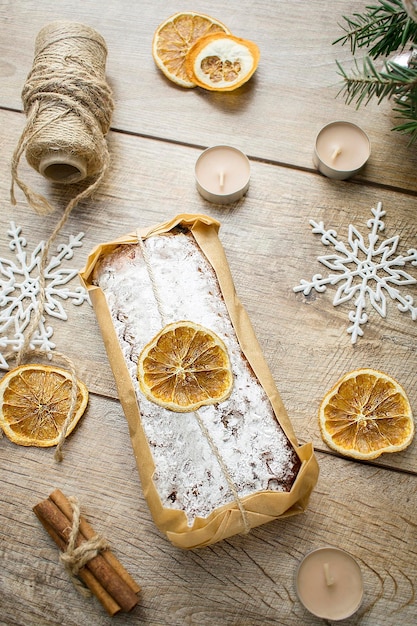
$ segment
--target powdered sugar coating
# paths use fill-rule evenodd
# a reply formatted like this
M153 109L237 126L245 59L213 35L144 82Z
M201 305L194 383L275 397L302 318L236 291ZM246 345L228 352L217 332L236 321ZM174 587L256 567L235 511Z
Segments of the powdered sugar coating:
M201 407L198 413L213 440L240 498L260 490L288 491L298 470L298 459L276 419L267 396L241 351L213 270L191 234L179 232L149 237L144 243L151 267L151 277L138 245L123 245L104 258L96 269L95 279L105 295L122 351L130 373L140 408L142 424L148 440L156 468L153 479L164 507L184 510L191 526L196 516L206 517L215 509L234 500L228 481L199 425L194 413L178 413L167 410L149 401L140 390L137 379L137 361L141 350L167 323L188 320L209 328L222 338L228 350L234 376L234 385L230 397L222 403ZM158 311L157 298L161 301Z

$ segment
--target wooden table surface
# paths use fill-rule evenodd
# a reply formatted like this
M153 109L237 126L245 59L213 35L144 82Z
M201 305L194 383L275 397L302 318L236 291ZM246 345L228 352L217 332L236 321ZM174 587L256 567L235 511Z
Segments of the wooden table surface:
M317 417L318 404L327 390L346 372L363 366L383 370L397 379L407 391L412 407L417 411L417 323L388 296L386 318L371 311L362 337L353 345L347 330L352 301L334 307L335 286L307 297L292 290L302 280L327 271L317 257L331 253L311 231L310 219L337 231L339 240L346 242L350 223L367 239L372 208L381 201L386 212L382 240L399 234L398 255L416 247L417 148L407 146L407 138L391 131L395 121L390 103L372 104L358 110L336 97L340 85L335 60L350 64L350 49L331 43L341 35L341 16L363 11L365 1L301 2L282 0L223 2L216 0L71 1L0 0L0 186L1 208L0 256L18 265L16 251L10 248L12 223L22 228L28 255L48 238L74 189L51 184L23 161L20 174L30 186L47 195L57 210L46 218L32 211L19 191L15 208L10 204L10 161L25 122L20 93L33 61L34 38L46 23L61 18L81 21L99 30L108 44L107 77L115 95L115 109L108 141L112 166L97 193L74 210L58 238L56 246L83 232L82 244L62 267L81 270L92 247L135 229L156 224L182 213L204 213L221 221L220 235L240 299L248 312L300 443L313 441L321 472L306 513L262 526L245 536L237 536L201 550L182 551L172 546L154 526L142 494L126 424L92 306L61 300L68 320L49 318L56 349L70 357L90 391L90 405L78 428L66 441L63 463L54 462L53 450L18 446L3 438L0 443L1 477L0 508L0 624L21 625L99 626L107 624L204 625L320 624L297 601L293 578L299 560L312 548L330 544L348 550L361 564L365 590L362 607L347 623L379 626L417 623L416 579L417 575L417 446L415 442L405 451L362 464L332 453L321 439ZM250 82L235 92L224 94L182 89L165 79L152 60L151 45L154 29L172 13L188 10L200 11L222 20L234 34L257 42L262 53L259 68ZM32 513L32 507L56 488L77 497L92 527L110 540L113 551L142 587L139 605L131 613L109 618L96 600L80 597L58 559L57 549ZM345 182L322 177L311 164L315 135L323 125L338 118L358 123L369 134L373 154L361 174ZM194 165L203 148L224 142L245 151L251 162L251 182L246 198L224 207L204 201L195 188ZM417 298L416 284L400 287L403 294ZM408 263L408 270L416 279L417 268Z

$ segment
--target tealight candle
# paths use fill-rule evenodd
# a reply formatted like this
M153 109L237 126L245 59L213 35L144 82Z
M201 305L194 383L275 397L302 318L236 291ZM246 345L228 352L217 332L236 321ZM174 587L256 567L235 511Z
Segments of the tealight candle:
M330 547L325 547L314 550L306 555L298 567L296 575L296 588L298 596L303 605L313 614L318 617L335 621L348 618L357 611L362 601L363 593L363 583L361 570L355 559L349 554L341 549Z
M228 204L239 200L248 191L250 176L250 165L247 156L237 149L233 147L225 145L217 145L203 151L197 160L195 168L196 185L199 192L205 199L213 203Z
M316 167L320 172L328 177L341 180L347 179L360 171L367 161L370 155L370 142L366 133L359 127L353 123L341 121L335 121L323 127L318 134L316 139L314 155L314 163Z

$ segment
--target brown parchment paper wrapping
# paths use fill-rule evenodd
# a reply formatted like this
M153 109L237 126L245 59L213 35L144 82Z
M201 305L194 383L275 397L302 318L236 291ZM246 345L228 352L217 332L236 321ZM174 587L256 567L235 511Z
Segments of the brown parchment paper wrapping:
M218 236L220 223L206 215L180 214L170 221L150 228L137 230L111 242L100 244L90 253L85 267L80 274L81 279L88 291L94 307L116 383L120 400L129 426L129 431L144 494L155 523L176 547L188 549L205 546L242 532L245 526L236 501L215 509L207 518L196 518L192 526L188 525L185 512L164 507L152 480L155 464L141 422L140 408L112 321L104 293L99 287L93 284L94 269L99 260L110 253L121 244L137 244L139 235L143 239L167 232L180 225L189 229L214 270L242 351L268 396L276 418L293 446L301 462L300 470L290 492L260 491L241 498L251 528L276 519L300 513L306 509L311 492L318 479L318 467L311 442L299 447L290 421L254 333L250 320L236 294L233 281L223 247Z

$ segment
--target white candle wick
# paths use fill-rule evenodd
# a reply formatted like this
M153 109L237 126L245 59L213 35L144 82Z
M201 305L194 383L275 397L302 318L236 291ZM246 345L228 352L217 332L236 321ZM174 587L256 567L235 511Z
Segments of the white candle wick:
M334 150L331 157L331 161L334 162L336 159L342 152L341 148L339 146L334 149Z
M335 581L333 575L331 574L330 567L328 561L323 564L324 575L326 583L327 586L331 586L333 585Z
M224 171L220 171L219 176L219 185L221 190L223 190L224 185L225 175Z

